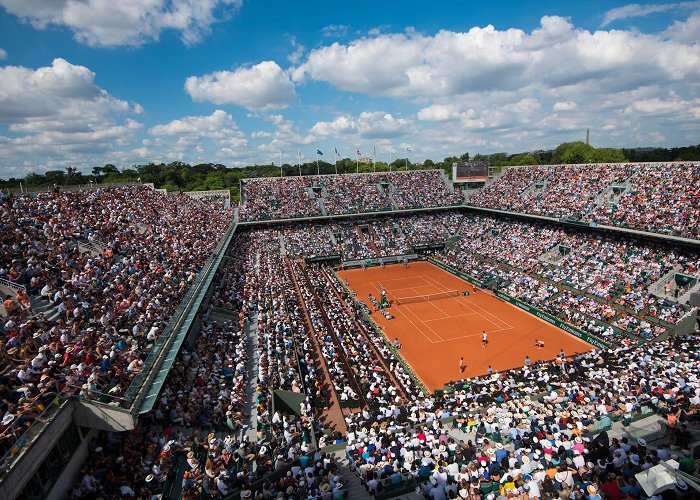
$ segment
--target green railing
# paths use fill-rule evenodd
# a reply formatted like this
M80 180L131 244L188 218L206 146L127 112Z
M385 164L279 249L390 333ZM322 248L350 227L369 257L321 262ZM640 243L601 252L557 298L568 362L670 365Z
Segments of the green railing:
M505 301L537 317L594 346L600 348L609 348L608 344L602 340L564 322L552 315L499 291L495 291L495 295Z
M76 394L80 388L68 387L51 401L37 419L16 439L11 448L0 461L0 480L14 465L31 445L43 432L55 414L72 398L84 399L91 404L105 404L113 408L117 407L134 414L143 396L143 388L148 387L157 374L157 369L180 331L184 328L188 329L221 260L224 252L236 230L236 224L232 223L217 244L210 257L198 274L162 333L156 341L145 362L142 369L133 380L123 398L106 393L93 393L95 398L85 398ZM19 428L19 418L5 431L6 435L12 433L12 426Z
M68 402L68 397L62 395L58 395L49 403L28 429L21 434L9 450L5 454L0 461L0 482L9 470L21 459L24 454L44 431L53 418ZM13 433L13 427L17 427L18 432L21 417L13 422L3 433L7 435Z

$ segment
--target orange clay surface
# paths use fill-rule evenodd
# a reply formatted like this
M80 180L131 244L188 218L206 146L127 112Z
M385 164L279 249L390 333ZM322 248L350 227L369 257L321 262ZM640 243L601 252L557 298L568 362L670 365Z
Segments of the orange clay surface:
M380 312L373 312L371 316L391 342L397 337L402 346L400 352L429 390L441 389L449 381L487 374L489 364L497 371L523 366L526 355L533 361L554 359L562 348L567 355L595 349L591 345L480 289L475 292L471 284L427 262L411 262L407 269L402 264L342 271L336 273L357 293L357 297L373 311L373 306L368 297L369 292L378 299L383 285L392 304L388 310L395 319L387 320ZM396 298L430 294L449 290L459 290L460 296L396 305ZM488 346L482 347L482 331L488 333ZM459 367L460 357L464 357L466 368L462 374ZM535 339L544 341L544 348L535 348ZM463 290L471 292L469 297L461 296Z

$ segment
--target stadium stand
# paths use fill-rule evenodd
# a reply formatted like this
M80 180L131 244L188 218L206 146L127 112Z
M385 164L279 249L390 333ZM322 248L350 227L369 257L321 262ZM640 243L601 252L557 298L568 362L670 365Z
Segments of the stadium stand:
M325 215L337 215L385 211L393 209L422 208L459 205L463 202L462 196L454 190L439 170L382 173L293 177L277 179L249 179L244 182L240 215L242 221L294 218Z
M653 239L484 213L463 208L272 224L252 222L458 205L462 199L437 171L246 180L238 224L225 231L233 216L222 197L167 196L144 187L1 198L3 233L0 272L7 295L2 328L2 441L5 460L0 478L0 492L7 492L16 457L28 452L24 433L49 416L56 425L62 412L45 413L57 393L70 393L71 398L118 404L139 372L150 369L147 355L166 330L182 296L200 280L213 251L220 254L204 299L182 327L184 342L171 354L161 386L154 383L152 408L140 413L133 428L117 429L104 424L89 430L68 422L11 497L40 498L59 482L70 498L181 498L295 498L330 499L419 495L429 498L642 498L648 496L635 475L675 455L685 473L699 472L692 458L700 407L700 354L696 332L686 326L698 316L685 297L700 279L700 256L696 248ZM421 252L482 282L486 290L498 290L549 313L604 340L610 347L535 363L450 383L430 395L397 349L373 324L366 309L332 270L331 263L365 261L372 265L389 256L415 255ZM501 207L511 211L541 213L534 191L550 189L547 214L567 218L580 212L601 218L596 199L611 184L628 182L640 190L659 182L652 168L634 183L638 170L608 165L604 175L590 179L591 170L578 166L563 178L550 167L510 170L468 201L488 204L496 185L503 182L502 201L530 190L527 204ZM684 209L637 221L648 231L689 234L682 226L697 215L683 197ZM633 437L629 429L633 419L662 423L648 437ZM569 180L578 182L580 199L571 205L563 197ZM635 203L671 203L670 192L649 198L637 194ZM680 499L690 486L680 478L669 490ZM625 192L603 193L622 206ZM233 235L227 248L220 247L224 233ZM61 464L46 473L52 460Z
M700 239L700 166L693 163L671 164L630 164L537 166L510 168L494 182L469 197L470 205L569 219L586 221L696 239Z

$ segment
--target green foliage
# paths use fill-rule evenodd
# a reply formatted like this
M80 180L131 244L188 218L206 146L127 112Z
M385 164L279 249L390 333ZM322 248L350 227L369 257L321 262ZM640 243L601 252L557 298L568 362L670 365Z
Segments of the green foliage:
M552 163L557 164L605 163L614 163L627 161L623 151L619 149L607 148L599 148L597 149L592 146L581 141L565 143L558 146L554 151L552 155Z

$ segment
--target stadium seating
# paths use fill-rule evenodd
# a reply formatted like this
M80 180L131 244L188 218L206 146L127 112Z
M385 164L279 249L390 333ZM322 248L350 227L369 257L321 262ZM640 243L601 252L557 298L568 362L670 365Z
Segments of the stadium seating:
M458 205L463 202L462 196L451 188L438 170L368 174L332 175L267 179L249 179L244 182L240 215L242 221L295 218L323 215L337 215L370 212L378 212L395 209L422 208Z
M31 196L1 196L0 203L2 244L0 251L0 276L25 288L26 292L0 321L4 352L0 368L5 396L0 404L5 423L1 450L5 452L58 393L71 393L94 399L118 400L140 369L146 356L182 297L220 238L232 214L219 203L195 200L184 196L166 196L146 187L129 187L80 192L48 193ZM12 296L4 298L7 305L12 303Z
M695 250L625 236L454 210L239 227L214 280L208 306L191 339L179 353L151 413L142 416L136 430L119 434L102 432L88 445L88 457L72 491L73 498L168 495L189 498L276 498L351 498L349 482L380 499L417 491L428 497L520 497L619 490L640 497L634 474L658 462L672 445L681 455L690 442L682 425L700 417L700 349L695 337L666 336L693 311L658 285L674 273L698 276L700 256ZM66 390L88 398L122 395L181 296L216 244L232 214L219 200L195 200L180 196L167 197L144 187L0 199L4 225L0 272L6 280L27 289L8 298L9 315L2 322L3 447L8 450L56 392ZM393 346L327 263L313 261L325 256L346 261L407 254L434 245L427 252L450 267L603 339L611 348L575 354L561 352L554 360L445 384L444 390L429 395ZM331 176L245 182L242 221L447 205L460 202L437 172L408 172L338 178ZM644 441L609 440L602 430L654 411L671 418L667 436L651 450ZM501 177L516 196L530 189L564 193L566 182L547 166ZM570 177L592 192L639 174L613 165L603 177L588 179L589 170L579 167ZM553 196L547 203L562 217L571 206ZM588 200L572 207L594 216L597 205ZM339 201L358 191L369 195L353 205ZM672 226L680 220L669 214L656 220ZM653 171L644 174L651 186Z
M561 218L574 219L696 239L700 239L700 165L689 163L671 164L629 164L537 166L510 168L494 182L470 196L467 204L498 209Z

